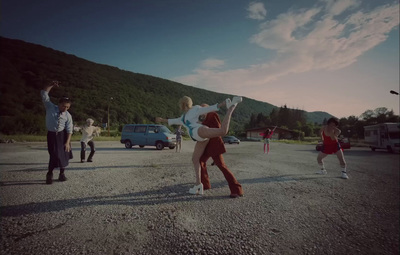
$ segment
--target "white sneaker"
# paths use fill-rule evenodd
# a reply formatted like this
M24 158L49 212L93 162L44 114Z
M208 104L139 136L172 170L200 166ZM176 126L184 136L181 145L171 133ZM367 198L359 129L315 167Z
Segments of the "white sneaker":
M230 107L231 105L232 107L232 103L230 98L228 98L225 100L226 106L226 108L229 109Z
M226 106L228 110L231 106L236 105L241 102L242 102L242 97L238 96L236 96L231 99L233 100L228 99L230 98L226 99Z
M232 98L232 103L235 104L242 102L242 97L240 96L236 96Z
M190 188L189 191L190 194L194 194L196 195L198 194L203 195L204 193L204 191L203 184L201 183L198 185L193 186L193 188Z
M342 179L349 179L349 178L347 174L347 173L342 171L341 176Z
M324 169L319 170L321 171L316 172L316 174L319 174L326 175L327 173L328 172Z

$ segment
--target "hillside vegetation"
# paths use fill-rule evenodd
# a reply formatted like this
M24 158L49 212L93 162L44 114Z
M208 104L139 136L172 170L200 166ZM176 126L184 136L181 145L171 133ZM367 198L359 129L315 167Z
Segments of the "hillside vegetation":
M73 102L70 111L74 119L75 124L82 124L87 117L94 118L97 124L107 122L108 106L110 110L110 121L112 129L116 129L127 123L153 123L155 116L170 117L176 117L180 115L177 103L182 96L187 95L191 97L195 104L220 102L231 95L214 92L185 85L156 77L125 71L111 66L94 63L78 57L38 45L17 40L0 37L1 54L0 59L0 87L1 97L0 114L1 118L0 127L0 132L4 134L45 134L45 111L41 101L39 92L43 85L52 80L59 80L62 86L51 91L50 95L54 103L60 96L69 96ZM244 100L234 113L231 129L235 132L244 132L245 125L249 123L251 115L262 113L267 116L277 107L273 105L248 98L244 98ZM309 113L304 112L308 122L319 123L332 115L322 112ZM221 114L226 112L222 109Z

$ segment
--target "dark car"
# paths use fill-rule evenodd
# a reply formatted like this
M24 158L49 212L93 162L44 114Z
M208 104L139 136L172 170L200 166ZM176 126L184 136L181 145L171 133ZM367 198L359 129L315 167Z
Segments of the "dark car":
M235 143L239 144L240 142L240 140L234 136L226 136L222 138L225 144L226 143L232 144Z
M339 142L342 149L350 149L351 147L351 146L350 142L348 138L339 138ZM321 140L316 146L316 150L319 151L321 151L323 144L323 143Z

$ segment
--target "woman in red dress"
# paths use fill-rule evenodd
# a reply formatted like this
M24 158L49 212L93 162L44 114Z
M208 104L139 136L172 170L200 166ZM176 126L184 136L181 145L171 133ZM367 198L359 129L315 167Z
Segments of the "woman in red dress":
M332 154L336 154L339 160L341 168L341 178L345 179L349 178L347 174L346 167L346 163L344 157L343 151L338 140L341 130L337 128L340 122L335 118L331 118L327 121L327 125L322 127L320 133L321 131L321 137L323 141L323 146L317 158L318 163L322 169L316 173L321 174L327 174L327 172L324 165L323 160L327 155Z

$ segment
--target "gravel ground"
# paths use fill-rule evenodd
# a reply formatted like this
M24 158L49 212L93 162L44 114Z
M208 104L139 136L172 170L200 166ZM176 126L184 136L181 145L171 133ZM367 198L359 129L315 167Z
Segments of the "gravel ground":
M214 166L209 166L212 188L203 197L186 193L195 180L190 158L195 142L184 140L181 154L169 149L158 151L153 147L126 149L118 142L97 142L97 149L93 163L79 163L79 143L73 143L74 158L66 171L67 182L54 181L52 185L44 185L48 158L46 143L30 143L0 144L1 254L111 254L303 254L399 254L399 154L392 154L382 151L373 152L365 148L354 148L345 151L350 180L340 179L340 170L337 159L334 155L326 158L327 176L315 175L317 168L315 146L272 143L270 155L262 154L262 142L243 142L239 145L226 145L225 161L244 188L245 196L237 199L229 199L229 190L221 172ZM56 169L54 177L59 177Z

